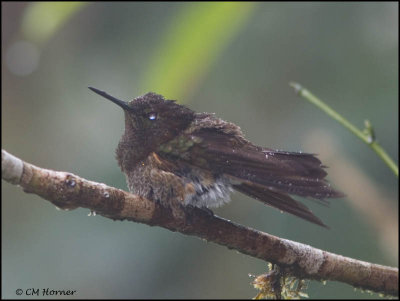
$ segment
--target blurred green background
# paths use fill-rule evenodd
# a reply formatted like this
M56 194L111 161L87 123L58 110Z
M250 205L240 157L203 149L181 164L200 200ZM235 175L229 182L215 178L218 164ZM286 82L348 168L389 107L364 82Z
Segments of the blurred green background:
M94 86L122 99L128 100L151 90L162 94L197 111L215 112L219 117L239 124L248 139L259 145L286 150L318 153L324 164L329 166L330 182L349 196L344 199L332 200L329 208L303 200L331 229L327 230L265 206L238 193L234 194L230 204L216 210L216 214L254 228L342 255L380 264L398 266L398 180L368 147L319 110L296 96L288 84L291 80L299 82L361 128L366 117L374 126L379 142L398 163L398 3L89 3L26 3L4 2L2 6L2 147L14 155L41 167L72 172L83 177L127 190L125 179L114 158L114 151L123 131L123 115L121 110L88 90L87 86ZM41 288L77 290L75 298L252 298L257 292L250 284L249 273L257 275L266 272L266 263L220 246L159 228L128 222L115 222L100 216L88 217L88 210L57 211L52 204L2 181L2 298L31 298L25 295L16 296L15 289ZM307 291L311 298L378 298L338 282L311 282Z

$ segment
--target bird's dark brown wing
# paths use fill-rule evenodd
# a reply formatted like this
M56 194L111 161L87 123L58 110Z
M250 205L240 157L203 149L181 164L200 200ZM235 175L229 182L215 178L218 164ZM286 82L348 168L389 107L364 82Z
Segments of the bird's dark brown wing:
M283 211L293 214L316 224L325 226L307 207L291 198L288 194L292 194L316 199L323 203L327 203L326 198L343 197L342 193L331 188L325 179L327 174L319 159L313 154L279 151L255 146L242 137L238 137L210 129L205 129L192 133L192 137L201 142L194 144L185 156L187 162L194 165L211 170L216 174L222 174L231 178L235 189Z
M268 188L273 188L274 191L281 192L318 199L338 197L342 197L343 194L331 188L325 179L327 174L319 159L312 154L304 153L287 152L258 147L245 140L237 141L236 138L222 133L209 131L200 131L195 134L202 142L193 146L190 152L191 156L190 161L202 168L206 163L208 168L218 173L223 173L234 177L240 179L259 184Z

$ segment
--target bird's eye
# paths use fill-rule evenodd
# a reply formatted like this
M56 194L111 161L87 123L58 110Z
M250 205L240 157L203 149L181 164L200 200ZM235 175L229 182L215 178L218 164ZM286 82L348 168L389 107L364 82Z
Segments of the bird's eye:
M157 113L153 112L152 112L148 114L148 119L151 120L156 120L157 118Z

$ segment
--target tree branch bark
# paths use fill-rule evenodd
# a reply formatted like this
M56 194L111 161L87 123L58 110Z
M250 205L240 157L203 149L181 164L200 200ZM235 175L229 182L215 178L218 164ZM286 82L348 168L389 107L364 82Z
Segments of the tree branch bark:
M365 262L324 251L310 246L281 238L243 226L211 214L203 210L191 207L186 210L184 218L176 219L172 216L171 210L144 198L103 184L86 180L71 173L56 171L40 168L25 162L2 150L2 179L12 184L21 186L25 192L37 194L57 206L66 209L73 209L79 207L87 208L101 215L114 220L127 220L161 227L188 235L192 235L227 247L248 255L279 265L283 273L303 279L326 280L333 280L343 282L362 289L390 295L398 296L398 268L389 267Z

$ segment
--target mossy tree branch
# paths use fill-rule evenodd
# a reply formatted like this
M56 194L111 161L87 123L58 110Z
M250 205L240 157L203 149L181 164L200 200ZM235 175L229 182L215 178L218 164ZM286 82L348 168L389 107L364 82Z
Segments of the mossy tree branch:
M197 208L188 208L183 219L177 219L172 215L171 210L139 196L98 183L87 180L70 173L44 169L25 162L2 150L2 178L9 183L21 186L26 193L34 193L51 202L58 207L71 209L79 207L87 208L103 216L116 220L126 220L143 223L152 226L158 226L185 234L199 237L227 247L256 258L279 265L282 273L303 279L326 280L333 280L343 282L361 289L398 296L398 268L389 267L365 262L324 251L307 245L284 239L234 223Z

